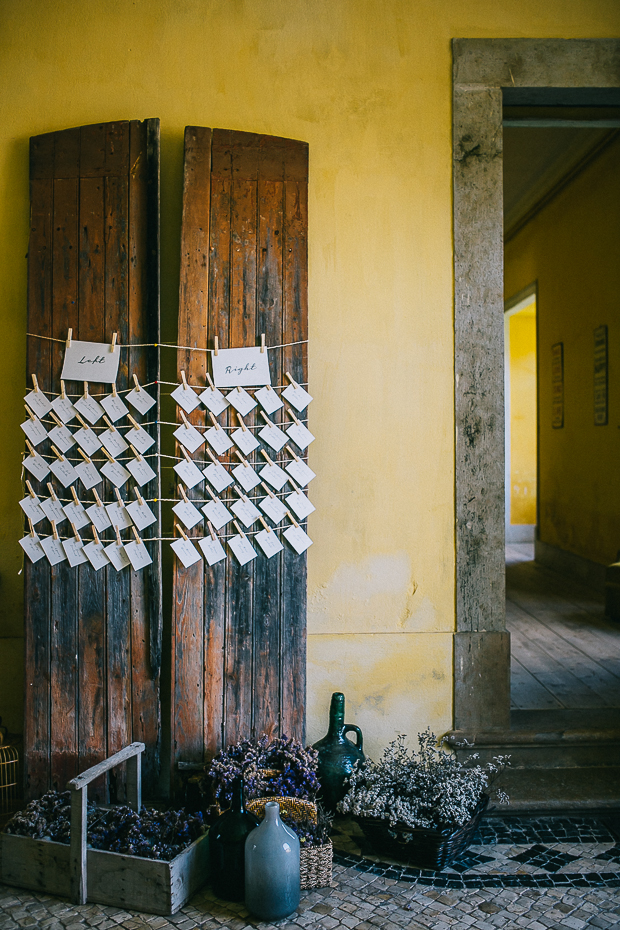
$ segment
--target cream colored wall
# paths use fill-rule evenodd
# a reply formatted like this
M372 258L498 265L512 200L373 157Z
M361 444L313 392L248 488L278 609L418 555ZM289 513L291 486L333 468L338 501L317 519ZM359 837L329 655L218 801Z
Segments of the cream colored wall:
M330 691L341 688L348 696L347 720L362 725L372 754L399 731L446 730L452 723L452 637L454 622L453 390L451 192L451 38L455 36L614 36L620 31L620 10L615 0L486 0L248 0L55 0L4 0L0 6L0 82L3 104L0 132L0 312L4 353L0 382L6 444L0 464L0 568L4 635L20 636L19 461L22 439L18 425L24 381L25 275L28 228L28 136L101 120L158 116L162 120L163 335L175 335L183 128L187 123L256 131L306 140L310 146L310 316L311 426L319 438L311 450L311 464L319 476L312 489L317 510L309 525L315 543L309 553L308 736L312 741L324 733ZM0 680L10 681L8 705L12 721L19 722L20 673L10 661L0 659Z
M542 541L604 565L614 561L620 545L620 485L618 481L620 393L620 314L617 303L620 290L620 243L617 232L620 207L619 138L549 204L506 246L505 269L507 296L537 279L538 289L539 460L539 534ZM609 421L607 426L594 426L593 331L602 324L608 325L609 375ZM551 347L561 341L564 345L564 428L552 429Z

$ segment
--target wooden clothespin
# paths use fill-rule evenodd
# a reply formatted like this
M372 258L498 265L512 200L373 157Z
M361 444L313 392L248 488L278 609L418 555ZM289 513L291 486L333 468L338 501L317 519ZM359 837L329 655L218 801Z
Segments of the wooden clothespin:
M180 533L184 539L188 542L190 541L189 538L182 527L177 523L175 523L175 527Z
M34 391L37 393L40 391L36 374L32 374L31 376L32 378Z
M207 453L211 459L214 464L220 464L219 460L207 445Z
M132 423L132 427L137 430L141 430L140 424L135 420L131 414L127 414L128 418L131 423Z
M58 502L58 499L51 482L48 482L47 485L48 490L50 494L50 496L53 501Z
M135 456L138 461L142 461L143 457L140 453L134 446L131 442L129 444L131 449Z
M29 494L32 499L36 499L36 495L29 480L26 480L26 486Z
M262 487L264 488L270 498L275 499L275 496L272 491L269 487L265 482L261 482Z
M71 489L71 491L74 502L77 508L78 507L79 507L81 502L77 496L75 489L75 488L72 484Z
M61 399L66 399L65 384L64 380L62 378L60 381L60 385L61 389L60 396Z
M64 461L65 459L64 455L62 455L56 447L52 444L51 449L52 447L52 450L60 461Z
M235 484L234 483L233 488L235 491L243 501L247 502L249 500L248 499L245 493Z
M236 520L233 520L234 527L235 527L237 531L241 536L243 538L245 538L245 534L239 525Z
M207 489L208 492L213 500L217 502L219 499L211 489L210 485L206 485Z
M94 524L92 525L93 539L97 546L100 546L101 544L100 538L99 538L97 530Z
M288 407L285 408L287 413L293 420L297 425L302 425L300 420L297 417L293 411Z
M214 426L216 430L221 430L221 427L216 419L214 415L211 411L209 411L209 415L213 425Z
M78 451L81 455L85 461L86 463L91 465L93 464L91 458L80 448L82 447L78 447Z
M241 415L238 411L236 411L236 415L243 432L247 432L247 428Z
M142 390L141 386L135 373L133 373L133 380L135 385L135 389L139 392Z
M119 490L116 486L114 489L116 498L117 498L118 505L122 510L125 506L125 503L120 494Z
M63 423L53 410L51 412L50 410L50 415L58 427L62 428L64 425Z
M88 430L90 429L90 425L82 418L80 414L76 412L76 417L81 425L83 429Z
M189 499L188 499L183 485L179 485L179 490L183 498L184 502L188 504L190 503Z
M114 425L105 414L103 418L109 429L113 432L117 432L116 428Z
M275 464L274 463L268 454L265 450L261 448L261 453L266 460L269 465L273 466Z
M184 391L185 390L189 390L189 388L186 379L185 371L181 370L180 374L181 374L182 383Z
M184 446L181 446L181 451L185 458L188 463L193 464L194 464L193 460L192 460Z
M273 423L265 412L265 411L261 409L260 413L263 418L265 422L268 426L273 427L274 425Z
M28 415L31 420L31 421L36 422L37 418L27 405L24 405L25 408ZM54 416L53 412L52 411L52 416Z
M132 529L135 539L135 540L138 545L142 545L144 543L143 542L136 529L135 525L132 525L131 529Z
M289 518L294 525L295 527L300 528L298 523L295 518L291 513L290 510L287 509L286 513Z
M214 336L214 355L218 357L219 351L219 344L218 335Z
M242 391L242 389L240 385L239 384L236 388L236 389L240 394Z
M141 495L140 492L139 488L136 486L134 489L138 503L140 507L144 506L144 500Z
M34 525L30 517L28 517L28 521L30 528L30 535L33 539L37 537L35 532Z
M112 354L116 350L117 340L117 332L114 332L112 336L111 349Z
M103 503L100 498L96 489L93 489L93 494L95 498L96 504L97 507L100 508L104 507Z
M217 542L217 537L212 524L208 519L207 523L210 534L214 542Z
M116 398L118 396L117 392L116 385L114 382L112 385L112 396Z
M118 547L122 547L123 546L122 541L120 535L120 531L118 526L115 526L115 533Z
M248 462L247 461L238 449L235 448L233 451L237 456L244 467L250 467Z
M183 410L180 410L181 417L183 422L186 429L190 429L191 425L187 419L187 418Z
M292 485L294 493L298 494L301 493L299 488L291 477L289 477L289 483Z
M285 372L286 376L289 380L291 384L295 389L299 389L299 384L295 381L289 372Z
M294 451L287 445L286 444L285 449L285 450L289 452L289 453L297 462L301 461Z
M265 334L263 332L261 335L261 354L264 354L266 350L265 338Z
M68 332L66 342L66 348L70 348L72 343L72 336L73 332L72 328L68 328Z
M208 382L210 388L213 392L215 390L215 386L213 381L209 373L207 371L206 376L206 378Z
M108 451L104 446L101 450L106 457L107 457L110 462L110 463L114 464L115 463L115 459L114 458Z
M262 515L260 513L259 518L263 526L268 533L271 533L272 531Z
M26 445L30 453L33 457L37 455L36 451L28 439L26 439Z
M84 381L84 397L88 397L89 395L88 382L86 381Z
M59 538L57 528L56 521L51 521L52 530L54 539L58 542Z
M75 541L81 543L82 541L77 529L76 525L72 522L71 521L71 526L73 530L74 534Z

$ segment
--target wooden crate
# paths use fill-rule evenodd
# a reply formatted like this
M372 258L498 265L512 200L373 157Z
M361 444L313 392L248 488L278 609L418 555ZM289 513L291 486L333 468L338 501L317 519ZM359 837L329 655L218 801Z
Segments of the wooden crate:
M85 818L80 824L80 813L86 810L86 785L106 770L123 761L132 763L127 774L128 787L132 792L131 806L139 808L139 791L135 788L139 780L139 758L145 744L135 743L69 782L72 795L71 845L10 834L0 834L0 880L7 884L70 898L75 903L92 902L162 915L170 915L176 912L206 880L208 875L208 838L206 833L171 861L154 860L94 849L86 848Z

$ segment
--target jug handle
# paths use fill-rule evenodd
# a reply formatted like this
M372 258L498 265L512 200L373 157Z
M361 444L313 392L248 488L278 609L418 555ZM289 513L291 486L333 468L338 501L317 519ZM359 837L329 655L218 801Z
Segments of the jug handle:
M361 730L358 726L345 724L343 728L342 733L344 735L349 732L355 732L357 737L356 743L356 747L361 753L363 750L363 735Z

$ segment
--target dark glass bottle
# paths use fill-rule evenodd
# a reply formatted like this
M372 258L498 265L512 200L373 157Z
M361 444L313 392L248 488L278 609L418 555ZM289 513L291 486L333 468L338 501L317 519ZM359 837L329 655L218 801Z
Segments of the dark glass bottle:
M212 889L218 897L232 901L243 901L245 892L245 842L248 836L259 824L259 820L245 809L242 777L233 781L231 807L220 815L211 827L209 833L209 846Z
M336 692L332 694L328 735L313 745L319 754L317 775L321 786L320 796L326 808L335 812L337 803L343 798L347 790L344 784L345 780L351 772L355 763L365 759L363 751L363 735L358 726L344 724L345 706L344 693ZM356 745L344 735L350 731L356 733L357 738Z

